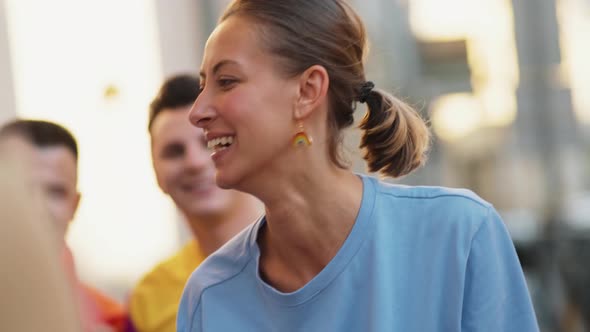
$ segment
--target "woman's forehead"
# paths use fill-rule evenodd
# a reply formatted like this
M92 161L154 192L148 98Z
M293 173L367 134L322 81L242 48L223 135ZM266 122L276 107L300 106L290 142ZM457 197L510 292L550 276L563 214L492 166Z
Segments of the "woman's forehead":
M259 56L263 53L259 43L256 32L259 29L255 29L251 21L238 17L231 17L218 25L210 36L206 44L204 54L201 70L204 74L208 74L208 72L213 70L218 63L222 61L239 64L245 60L250 60Z

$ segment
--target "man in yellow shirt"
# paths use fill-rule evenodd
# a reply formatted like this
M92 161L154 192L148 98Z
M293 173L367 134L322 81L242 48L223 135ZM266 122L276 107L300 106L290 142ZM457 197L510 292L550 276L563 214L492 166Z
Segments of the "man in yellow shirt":
M132 292L129 303L131 329L140 332L174 332L178 305L185 283L194 269L209 255L262 214L262 207L258 200L249 195L235 191L219 189L215 182L215 168L208 149L203 130L189 124L188 115L191 106L198 96L200 88L198 78L187 75L179 75L170 78L165 82L150 106L149 123L148 127L151 138L151 150L154 170L160 188L168 194L185 217L195 239L170 258L158 264L153 270L143 277Z

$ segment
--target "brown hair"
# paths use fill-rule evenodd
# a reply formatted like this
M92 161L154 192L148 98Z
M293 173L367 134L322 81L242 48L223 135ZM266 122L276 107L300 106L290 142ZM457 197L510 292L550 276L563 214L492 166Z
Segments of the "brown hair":
M76 140L69 130L59 124L47 121L22 119L16 119L4 125L0 128L0 137L12 135L18 135L33 145L38 148L45 148L49 147L62 146L69 150L75 158L76 162L78 159L78 148Z
M429 146L430 136L428 128L416 111L398 99L382 91L367 88L363 62L367 47L365 28L360 18L344 0L233 0L220 19L220 23L235 15L251 20L260 28L262 45L271 53L277 55L279 67L287 76L296 76L314 65L321 65L326 69L330 78L329 92L330 110L328 117L328 128L331 133L329 145L331 159L340 167L345 167L341 153L342 130L354 123L353 113L359 100L367 103L368 111L360 126L364 131L360 146L366 150L364 156L370 171L394 177L403 176L423 164Z
M177 74L166 79L160 88L157 95L151 103L149 109L148 126L148 130L150 130L156 117L164 110L167 109L174 110L183 107L190 106L197 98L200 92L200 83L198 77L187 74Z

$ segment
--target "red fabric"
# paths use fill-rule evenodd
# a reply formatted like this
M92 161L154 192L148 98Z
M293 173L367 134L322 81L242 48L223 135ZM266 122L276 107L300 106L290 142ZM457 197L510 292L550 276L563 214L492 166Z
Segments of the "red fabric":
M87 285L82 285L83 290L84 290L89 298L94 302L98 315L99 321L114 328L117 331L124 331L126 320L126 313L123 306L111 298L103 294L98 290Z

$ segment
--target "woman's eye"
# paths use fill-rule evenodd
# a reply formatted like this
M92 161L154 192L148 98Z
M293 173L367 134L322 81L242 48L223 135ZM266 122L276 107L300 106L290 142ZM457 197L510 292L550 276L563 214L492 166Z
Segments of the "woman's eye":
M238 82L234 79L226 78L222 78L218 80L218 83L221 88L228 88L234 84L236 82Z

